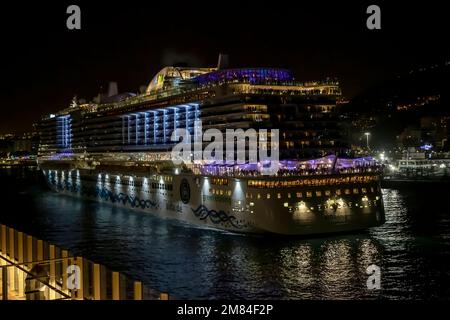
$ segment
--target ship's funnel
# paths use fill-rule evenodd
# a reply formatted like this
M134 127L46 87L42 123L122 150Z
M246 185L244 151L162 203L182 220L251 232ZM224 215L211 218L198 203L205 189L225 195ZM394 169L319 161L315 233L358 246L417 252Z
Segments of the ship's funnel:
M118 95L118 87L117 82L109 82L108 91L107 96L110 97L117 95Z
M219 55L217 69L219 70L228 68L229 62L229 58L227 54L224 54L220 53Z

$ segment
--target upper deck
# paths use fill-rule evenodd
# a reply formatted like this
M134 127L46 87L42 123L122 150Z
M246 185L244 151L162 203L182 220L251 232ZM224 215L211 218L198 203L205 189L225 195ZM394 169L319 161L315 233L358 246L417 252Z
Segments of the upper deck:
M330 153L334 150L346 147L337 124L336 99L341 94L339 83L333 79L319 82L296 82L290 70L274 68L250 68L217 70L213 68L183 68L167 67L160 71L152 80L144 94L120 94L107 97L96 102L79 104L74 101L70 107L53 114L45 116L36 126L40 136L39 156L72 153L133 153L163 151L171 150L176 143L171 138L176 129L184 129L193 136L195 123L202 122L204 130L212 128L223 132L228 129L280 129L280 150L281 158L307 158Z
M180 71L180 76L176 77L171 73L167 76L168 71L164 68L152 80L145 93L134 96L120 96L117 101L106 103L91 103L76 105L62 110L54 114L43 115L42 120L50 119L55 117L67 115L76 111L80 111L86 114L139 111L140 107L147 108L153 104L157 108L161 108L161 105L156 106L158 102L169 105L174 104L198 103L209 98L218 98L230 95L257 95L310 96L341 96L341 91L338 80L301 82L295 81L290 70L271 68L263 68L231 69L208 72L192 78L183 78L184 73ZM159 84L154 86L155 81Z

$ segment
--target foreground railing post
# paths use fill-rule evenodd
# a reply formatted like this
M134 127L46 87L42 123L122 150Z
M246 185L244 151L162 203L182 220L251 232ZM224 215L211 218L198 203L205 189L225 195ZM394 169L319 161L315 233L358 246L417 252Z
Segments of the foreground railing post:
M33 237L29 235L26 236L27 240L27 244L26 257L26 261L27 259L29 269L31 269L33 266L32 261L33 263Z
M41 240L37 240L37 260L39 261L43 261L44 259L43 241Z
M15 261L15 248L14 233L14 229L10 228L8 228L9 234L9 257L11 261L14 265ZM9 267L9 286L11 291L16 291L15 273L16 269L15 267L11 267L10 269Z
M81 257L76 257L75 262L75 263L80 269L79 280L79 288L77 289L76 296L77 299L82 300L84 299L84 281L83 262L83 258Z
M17 241L18 251L18 264L22 265L23 267L24 259L24 236L23 232L19 232L17 233L18 237ZM24 284L25 274L22 270L18 270L18 295L21 297L25 296L24 295Z
M100 269L100 265L95 263L93 265L93 286L94 300L101 300L101 284Z
M138 281L135 281L134 284L134 300L142 300L142 283Z
M61 253L61 257L63 258L62 263L62 271L61 269L62 275L62 291L66 293L68 293L67 282L68 276L67 272L68 266L68 251L66 250L62 250Z
M0 249L2 254L5 255L6 255L6 227L5 225L1 225L1 247Z
M160 293L160 300L169 300L169 296L168 293Z
M50 278L49 281L50 285L54 288L56 288L56 264L54 260L55 260L55 246L53 245L49 245L50 274ZM52 289L50 289L50 299L52 300L56 299L56 291Z
M119 272L112 272L112 299L115 300L120 300L120 276Z
M2 300L8 300L8 273L6 265L1 268L2 274Z

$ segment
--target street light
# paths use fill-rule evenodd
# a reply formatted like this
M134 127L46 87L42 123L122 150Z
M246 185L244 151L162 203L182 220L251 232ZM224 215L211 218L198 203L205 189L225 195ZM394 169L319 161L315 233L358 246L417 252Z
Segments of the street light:
M367 148L367 149L371 149L369 147L369 140L370 132L365 132L364 135L366 136Z

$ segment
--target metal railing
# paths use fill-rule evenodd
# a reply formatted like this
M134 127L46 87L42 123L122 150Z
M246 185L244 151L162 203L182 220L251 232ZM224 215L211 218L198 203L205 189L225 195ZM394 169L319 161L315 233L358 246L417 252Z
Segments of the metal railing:
M112 271L102 265L81 257L74 256L68 251L4 225L0 223L0 300L65 300L69 299L84 300L149 300L154 299L169 300L168 294L152 290L138 281L133 281L121 273Z

